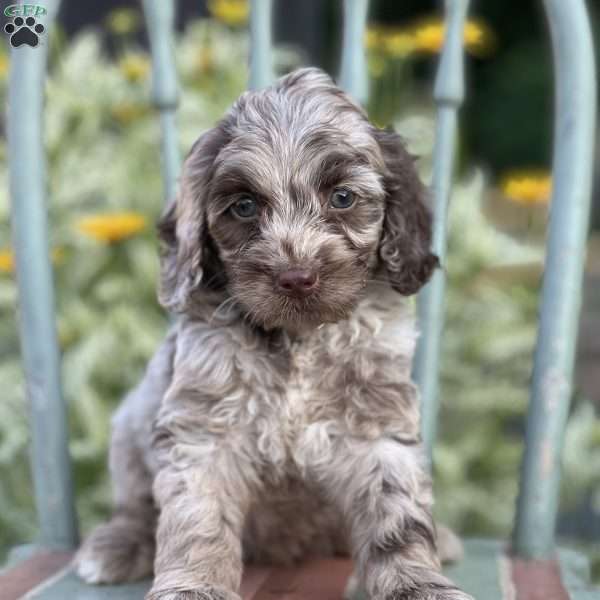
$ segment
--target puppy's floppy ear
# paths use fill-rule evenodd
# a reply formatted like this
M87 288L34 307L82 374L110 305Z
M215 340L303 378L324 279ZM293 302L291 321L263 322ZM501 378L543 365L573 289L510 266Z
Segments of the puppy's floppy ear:
M434 269L439 266L439 258L430 252L432 216L426 202L426 190L420 180L414 165L414 159L405 149L400 136L392 130L384 130L374 129L374 135L380 146L385 163L384 184L387 193L382 235L379 248L379 256L387 271L391 286L402 295L411 295L417 292L429 279Z
M158 297L161 304L171 312L185 312L192 294L199 288L203 278L205 248L208 242L205 221L205 209L206 197L212 174L212 166L220 150L228 141L223 124L219 125L205 133L196 141L184 163L178 192L175 199L170 202L158 222L157 229L161 245L161 269Z

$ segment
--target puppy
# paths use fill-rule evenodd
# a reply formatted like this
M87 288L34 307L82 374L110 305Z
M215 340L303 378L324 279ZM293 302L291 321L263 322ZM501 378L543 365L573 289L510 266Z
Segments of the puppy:
M155 575L147 600L237 600L244 562L292 563L308 555L352 554L356 567L354 580L375 600L469 600L441 573L431 513L432 489L422 459L417 392L409 377L415 341L413 318L404 301L427 281L439 260L429 251L431 218L413 162L395 133L374 128L361 109L320 70L302 68L264 90L244 93L221 122L200 137L185 161L178 195L158 224L162 242L160 302L180 317L151 361L142 382L128 395L114 419L110 460L116 508L111 521L95 530L77 555L77 571L82 578L91 583L115 583Z

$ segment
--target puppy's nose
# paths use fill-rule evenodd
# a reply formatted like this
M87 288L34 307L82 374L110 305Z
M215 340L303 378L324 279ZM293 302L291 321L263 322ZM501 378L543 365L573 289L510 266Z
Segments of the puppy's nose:
M292 269L280 273L277 279L277 286L281 292L290 295L304 297L311 295L316 287L317 280L317 276L315 272L305 269Z

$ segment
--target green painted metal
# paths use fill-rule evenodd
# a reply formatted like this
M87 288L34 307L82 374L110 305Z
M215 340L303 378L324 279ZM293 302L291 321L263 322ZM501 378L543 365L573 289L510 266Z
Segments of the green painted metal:
M272 63L272 0L251 0L250 7L250 74L248 87L252 90L260 89L271 84L274 78Z
M446 12L447 32L439 65L434 90L434 97L437 107L436 136L431 187L434 217L432 249L440 258L442 268L436 270L430 282L423 288L418 299L418 320L421 336L418 343L413 374L421 392L422 435L428 457L431 463L436 433L438 406L438 388L440 349L444 318L445 275L444 268L447 240L447 216L451 191L457 128L457 114L464 97L464 64L463 31L470 0L446 0Z
M57 580L41 586L27 594L23 600L140 600L144 599L151 586L149 581L145 581L120 585L86 585L74 572L69 571Z
M30 409L32 448L31 460L36 504L39 520L41 546L74 547L78 539L68 447L67 413L61 390L59 349L54 318L54 298L49 248L46 203L46 178L43 136L43 106L49 29L58 7L57 0L41 0L37 2L49 11L42 19L46 32L37 47L20 46L11 52L8 118L9 165L12 233L16 256L21 346Z
M529 558L546 558L554 553L554 531L558 504L561 448L569 408L585 256L585 241L589 222L596 107L596 89L593 42L584 0L544 0L552 38L555 69L555 92L556 98L554 142L553 187L540 315L526 432L526 448L522 470L513 545L516 554Z
M179 91L174 53L173 31L174 27L175 9L174 0L143 0L143 4L151 50L152 62L152 97L154 105L160 112L161 134L161 153L165 202L174 197L181 165L176 122L176 112L179 101Z
M342 88L358 101L364 104L368 97L368 79L366 58L364 44L364 36L369 4L368 0L344 0L344 20L342 54L339 82Z

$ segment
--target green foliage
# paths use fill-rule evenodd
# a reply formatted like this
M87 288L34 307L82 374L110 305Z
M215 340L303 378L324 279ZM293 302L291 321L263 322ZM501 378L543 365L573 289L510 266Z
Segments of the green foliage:
M98 33L88 32L66 45L57 44L52 58L45 114L52 247L61 249L55 261L58 330L63 358L63 382L69 409L78 509L85 532L109 510L110 490L106 467L109 416L127 389L134 385L164 332L167 322L154 297L157 274L156 242L152 227L113 243L102 243L85 236L78 227L79 219L92 214L127 211L142 214L151 225L162 209L158 119L149 104L148 56L141 50L124 41L122 57L113 61L103 54ZM497 231L482 215L481 204L488 187L480 174L456 186L453 199L448 266L449 283L442 380L441 440L437 450L437 508L440 518L466 532L507 534L512 520L523 434L523 423L535 330L538 278L522 267L541 264L541 249L524 245ZM36 530L27 452L28 440L26 406L15 319L16 289L13 275L0 273L0 380L4 386L0 410L0 549L35 538ZM182 152L218 118L245 86L247 47L245 35L211 22L194 22L177 41L177 63L183 91L178 118ZM600 426L591 419L589 406L583 403L575 408L567 435L567 501L575 501L587 489L600 495ZM424 101L405 110L412 117L402 119L399 127L429 164L433 134L431 117L423 114ZM8 240L7 174L4 160L0 167L0 237ZM294 57L280 54L278 58L292 65ZM6 143L0 140L0 156L6 157ZM6 82L1 82L0 91L4 101Z
M498 231L483 217L480 208L485 191L483 178L478 175L466 185L458 184L453 199L450 227L449 281L441 382L442 408L440 420L441 440L437 450L436 477L438 512L467 534L509 535L514 513L520 463L524 439L524 415L526 411L536 330L538 294L541 281L543 253L541 248L520 243ZM584 398L575 396L566 435L561 502L563 509L573 510L584 496L600 493L600 422L594 418L594 407Z

